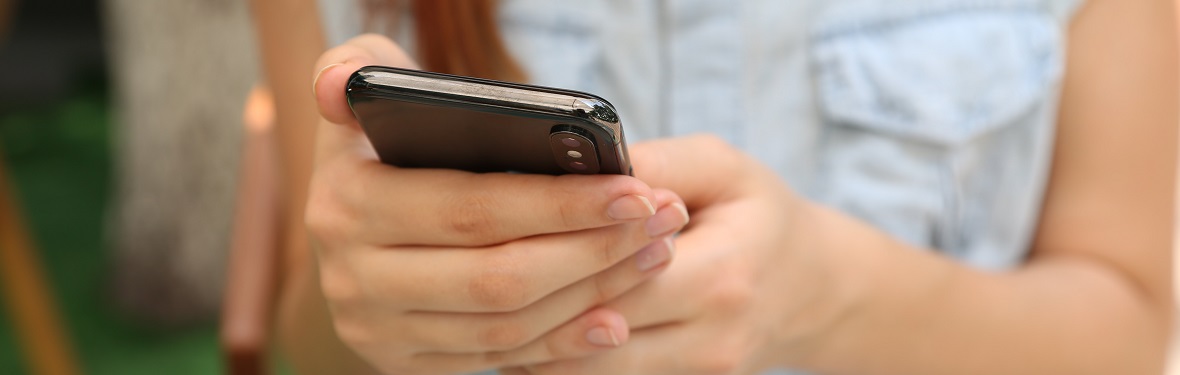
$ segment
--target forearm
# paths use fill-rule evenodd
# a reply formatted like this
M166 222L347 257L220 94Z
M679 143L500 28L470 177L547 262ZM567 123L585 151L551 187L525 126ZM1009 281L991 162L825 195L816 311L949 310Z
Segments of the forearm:
M1038 259L1017 270L1004 273L989 273L971 269L930 252L907 246L856 220L823 208L815 208L816 244L833 256L832 264L859 268L841 289L847 297L844 312L823 334L817 348L804 361L804 366L828 374L1161 374L1169 333L1170 302L1152 298L1105 264L1079 259Z

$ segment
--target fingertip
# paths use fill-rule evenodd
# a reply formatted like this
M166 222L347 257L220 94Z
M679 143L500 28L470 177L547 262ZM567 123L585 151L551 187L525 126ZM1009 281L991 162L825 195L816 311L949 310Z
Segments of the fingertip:
M636 265L638 270L646 277L651 277L665 269L667 265L671 262L674 256L674 244L670 235L663 238L658 239L647 245L634 255Z
M587 324L590 328L586 332L586 340L593 345L601 347L617 347L626 343L629 339L629 327L624 317L618 312L611 309L599 308L586 313L585 317Z
M627 176L610 176L606 186L603 190L607 193L602 197L608 201L607 216L616 222L641 219L653 216L661 205L659 196L655 194L654 190L645 183L633 177Z
M654 193L652 188L644 182L634 177L618 175L609 176L607 190L612 199L623 196L632 195L644 197L655 208L659 208L658 198Z
M348 104L346 94L346 86L353 73L363 67L365 62L351 61L332 63L324 66L317 74L313 81L313 90L320 115L333 124L345 124L354 122L355 118Z
M686 205L682 202L675 202L669 205L675 208L682 218L686 226L691 221L691 217L688 210Z
M608 309L603 309L611 313L605 315L609 326L616 337L618 343L616 346L624 345L629 339L629 333L630 329L624 316L620 313L616 311Z
M662 188L653 188L652 193L655 198L655 204L658 209L675 203L685 204L683 200L678 194L671 190Z
M364 66L378 65L417 69L417 64L395 43L388 38L377 34L365 34L352 38L341 45L330 49L321 55L315 66L312 88L321 116L333 123L346 124L354 121L354 117L347 103L345 89L352 74Z
M650 199L641 195L628 194L613 200L607 207L607 216L616 221L627 221L650 217L656 213L656 210Z
M667 207L672 207L678 212L683 219L685 225L690 222L691 216L686 203L680 195L669 189L655 188L653 190L653 194L656 198L656 207L661 210Z
M556 177L562 191L578 192L582 203L596 207L601 204L605 209L603 218L608 220L598 225L611 224L622 221L633 220L648 217L654 214L659 205L651 187L637 178L621 175L590 175L569 174Z

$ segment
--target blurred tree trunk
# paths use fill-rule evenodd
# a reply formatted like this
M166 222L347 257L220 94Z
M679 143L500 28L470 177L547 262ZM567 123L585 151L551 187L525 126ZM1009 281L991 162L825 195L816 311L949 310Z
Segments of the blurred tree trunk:
M108 0L105 5L118 129L116 150L118 182L110 232L115 250L114 277L117 303L138 318L171 325L214 318L220 305L233 208L234 190L242 135L241 114L247 92L257 79L257 58L247 2L231 0Z

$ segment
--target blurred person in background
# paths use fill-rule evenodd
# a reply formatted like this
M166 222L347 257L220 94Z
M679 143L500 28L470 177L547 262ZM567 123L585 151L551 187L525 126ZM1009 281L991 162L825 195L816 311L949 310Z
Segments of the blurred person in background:
M322 117L306 217L317 257L306 270L319 278L292 287L304 303L284 303L282 330L287 354L301 373L461 374L498 369L504 374L1081 374L1159 374L1170 330L1172 215L1177 134L1177 57L1172 5L1168 1L1062 0L865 2L861 1L506 1L374 3L355 9L350 2L320 2L331 39L343 44L322 54L313 87ZM617 105L630 139L635 176L542 176L401 169L380 164L344 101L344 84L354 70L369 64L431 69L598 93ZM392 36L362 35L359 24Z

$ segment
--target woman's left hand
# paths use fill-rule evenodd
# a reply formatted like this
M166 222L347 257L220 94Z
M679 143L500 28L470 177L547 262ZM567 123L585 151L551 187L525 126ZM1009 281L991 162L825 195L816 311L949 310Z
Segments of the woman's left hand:
M673 189L685 199L694 222L676 239L677 261L662 274L604 306L622 313L632 328L628 344L593 356L503 370L503 374L619 375L700 374L749 374L777 365L796 362L812 348L819 333L834 323L850 299L828 255L809 241L821 229L816 221L823 218L823 209L797 196L775 173L724 142L708 135L637 144L631 150L638 177L653 186Z

